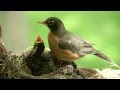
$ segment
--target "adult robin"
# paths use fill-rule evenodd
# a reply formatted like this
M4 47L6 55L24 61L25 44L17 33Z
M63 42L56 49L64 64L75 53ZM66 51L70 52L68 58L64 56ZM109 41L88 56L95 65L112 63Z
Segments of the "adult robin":
M72 33L66 30L66 29L62 21L58 18L54 17L51 17L49 18L44 21L38 21L37 23L43 24L47 26L50 30L48 37L48 40L49 46L53 55L58 59L61 60L72 62L77 59L80 58L81 58L87 55L92 54L97 56L101 58L110 62L112 62L112 60L107 57L107 56L103 54L99 51L93 48L91 44L88 43L80 37L75 35Z

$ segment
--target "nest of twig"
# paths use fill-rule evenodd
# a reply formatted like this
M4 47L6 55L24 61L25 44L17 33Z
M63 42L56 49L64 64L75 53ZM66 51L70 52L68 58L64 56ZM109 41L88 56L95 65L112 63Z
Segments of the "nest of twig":
M76 64L72 63L71 63L63 61L58 60L54 57L51 54L49 50L45 50L42 54L42 55L39 59L31 55L32 48L30 48L17 55L11 52L8 52L4 54L2 59L1 57L0 74L0 78L9 79L41 79L75 79L92 78L101 78L103 77L94 70L86 69L83 68L79 69L74 65ZM38 70L34 68L37 68L37 65L33 64L35 63L30 63L30 60L34 60L36 61L37 59L41 61L39 64L39 62L37 63L39 67L40 66ZM30 69L34 69L34 71L32 70Z

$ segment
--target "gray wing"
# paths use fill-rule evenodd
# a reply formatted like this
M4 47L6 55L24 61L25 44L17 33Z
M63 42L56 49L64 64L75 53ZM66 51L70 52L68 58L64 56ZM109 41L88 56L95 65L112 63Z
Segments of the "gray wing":
M71 51L80 55L94 54L95 53L95 49L93 49L91 44L88 43L84 40L78 36L72 35L74 34L68 33L70 34L65 35L60 39L58 44L59 48L68 50L72 50Z

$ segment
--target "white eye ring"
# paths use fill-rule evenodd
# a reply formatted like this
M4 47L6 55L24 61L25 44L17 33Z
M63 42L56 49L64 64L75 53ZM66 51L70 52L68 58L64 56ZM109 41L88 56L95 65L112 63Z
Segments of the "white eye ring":
M50 21L50 23L48 24L53 25L54 23L54 21Z
M50 21L53 23L54 23L54 21Z

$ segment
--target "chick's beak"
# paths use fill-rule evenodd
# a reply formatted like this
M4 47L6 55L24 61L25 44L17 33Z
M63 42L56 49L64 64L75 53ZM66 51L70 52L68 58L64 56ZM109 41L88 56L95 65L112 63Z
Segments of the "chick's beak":
M37 21L37 23L47 25L44 21Z

